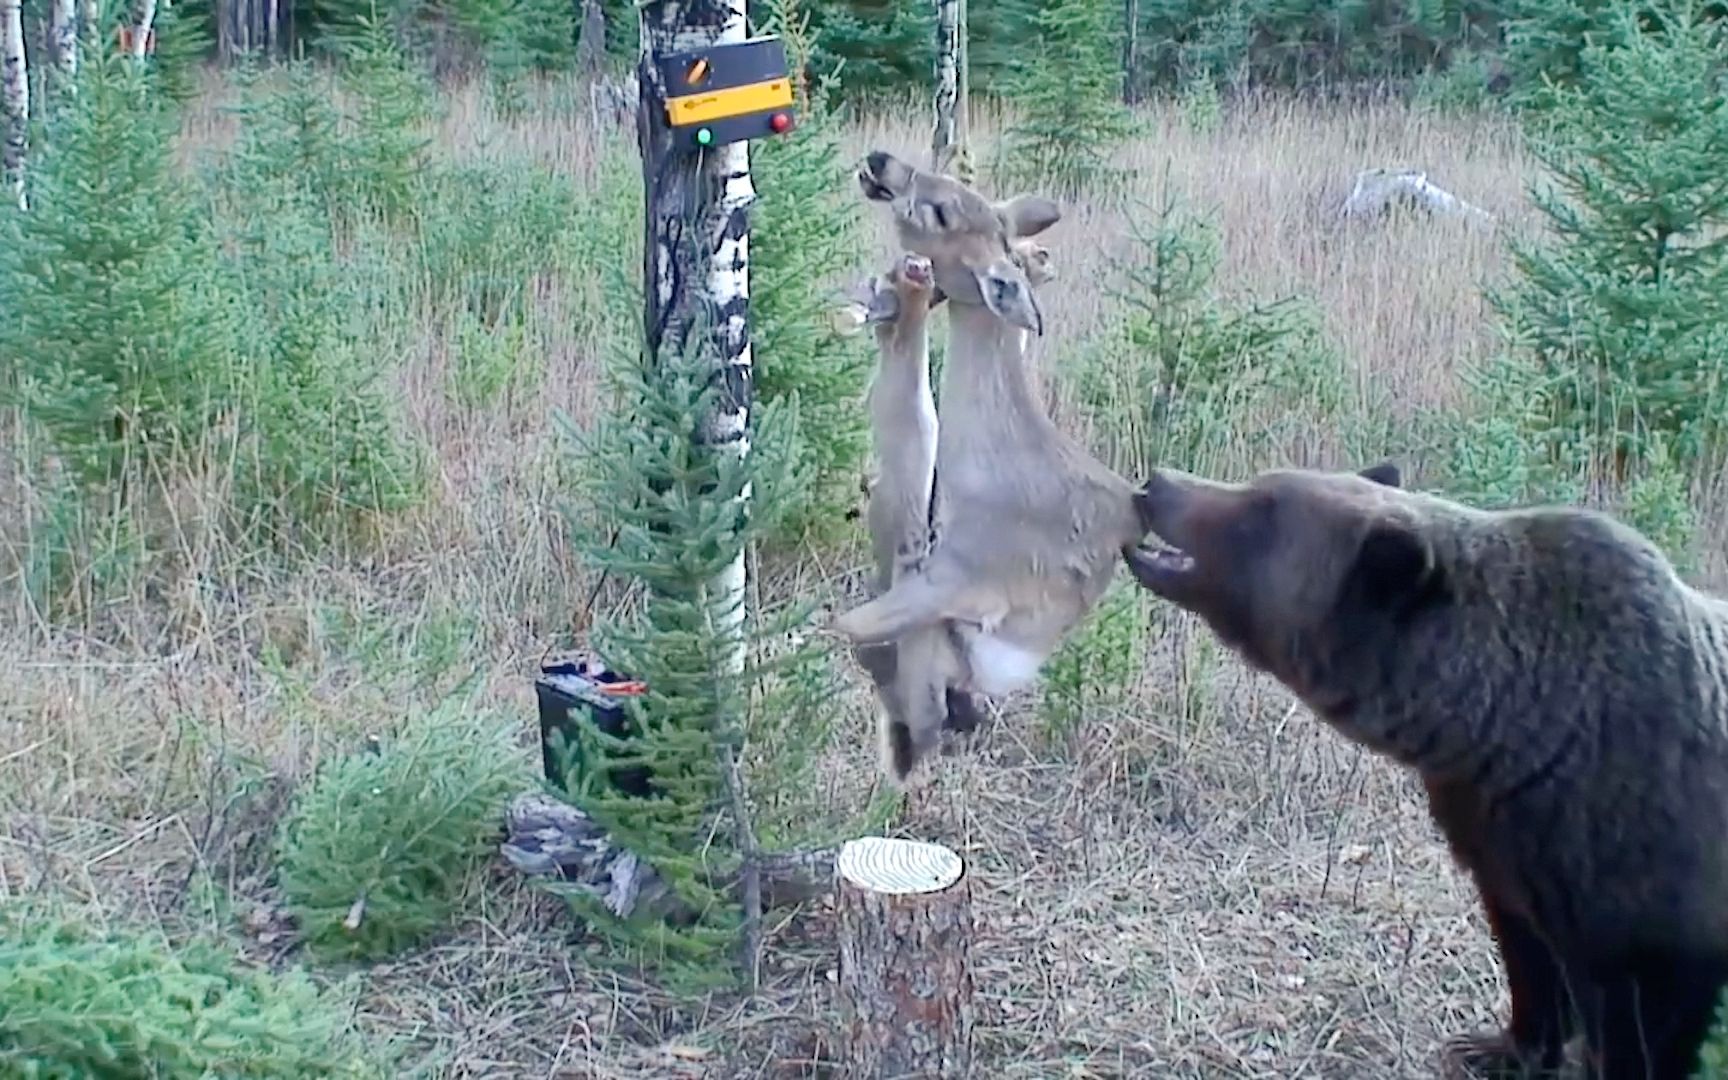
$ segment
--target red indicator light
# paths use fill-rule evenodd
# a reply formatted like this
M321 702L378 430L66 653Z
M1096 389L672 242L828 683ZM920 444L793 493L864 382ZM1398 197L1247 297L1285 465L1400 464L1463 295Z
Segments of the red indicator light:
M785 133L792 125L792 119L787 113L774 113L769 120L769 128L776 134Z

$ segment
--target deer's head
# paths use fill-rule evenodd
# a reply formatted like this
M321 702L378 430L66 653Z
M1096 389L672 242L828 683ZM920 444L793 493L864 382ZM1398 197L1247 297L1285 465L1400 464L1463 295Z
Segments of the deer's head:
M1015 242L1042 232L1061 219L1061 210L1054 200L1026 193L995 203L953 177L920 169L885 152L872 151L856 173L865 198L887 205L892 212L899 245L930 260L937 286L953 303L982 305L1010 324L1041 334L1043 322L1023 252L1017 250Z

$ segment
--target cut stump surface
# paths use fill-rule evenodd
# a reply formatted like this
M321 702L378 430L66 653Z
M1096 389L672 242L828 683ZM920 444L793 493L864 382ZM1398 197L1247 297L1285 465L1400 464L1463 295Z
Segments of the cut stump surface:
M840 930L840 989L845 1025L843 1048L848 1076L862 1078L942 1078L970 1076L972 1060L973 986L970 968L972 925L969 882L960 856L943 846L908 840L872 837L846 842L836 859L837 895Z

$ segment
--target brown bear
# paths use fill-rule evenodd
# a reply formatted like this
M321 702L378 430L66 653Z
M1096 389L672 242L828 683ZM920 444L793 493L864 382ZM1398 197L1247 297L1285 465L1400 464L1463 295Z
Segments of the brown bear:
M1506 1031L1451 1039L1442 1051L1446 1076L1536 1075L1561 1067L1571 1038L1583 1036L1586 1074L1606 1080L1683 1080L1691 1074L1728 973L1728 604L1683 584L1666 558L1637 532L1600 513L1570 507L1485 511L1401 488L1398 469L1389 462L1354 473L1269 471L1244 484L1226 484L1159 469L1136 495L1142 518L1166 548L1125 547L1124 558L1141 586L1202 617L1225 643L1297 694L1317 715L1346 736L1417 771L1426 789L1432 817L1478 890L1510 986L1511 1016Z

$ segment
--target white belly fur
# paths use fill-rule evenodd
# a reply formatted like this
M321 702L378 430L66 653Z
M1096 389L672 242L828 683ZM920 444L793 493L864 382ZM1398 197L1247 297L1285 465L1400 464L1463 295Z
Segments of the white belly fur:
M973 633L967 642L967 652L973 690L992 696L1002 696L1028 686L1038 677L1041 661L1038 654L988 634Z

